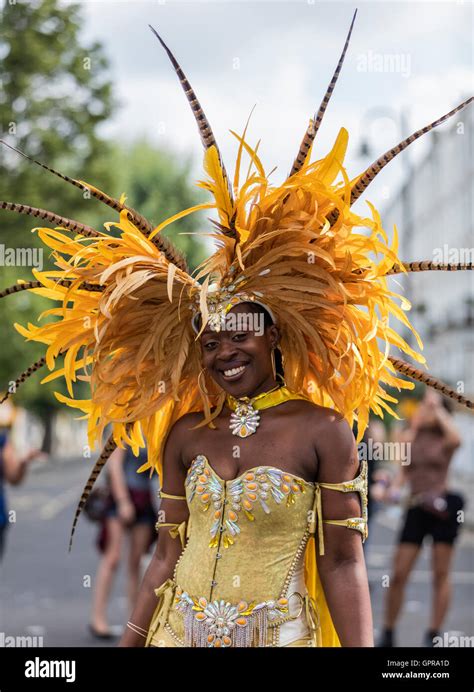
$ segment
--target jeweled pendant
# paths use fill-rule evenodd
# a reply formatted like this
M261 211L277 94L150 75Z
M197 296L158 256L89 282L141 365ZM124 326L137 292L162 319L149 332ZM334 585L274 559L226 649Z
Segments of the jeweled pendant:
M235 410L231 413L229 426L233 434L243 438L245 438L255 433L259 424L260 418L258 411L253 408L251 404L247 403L238 403Z

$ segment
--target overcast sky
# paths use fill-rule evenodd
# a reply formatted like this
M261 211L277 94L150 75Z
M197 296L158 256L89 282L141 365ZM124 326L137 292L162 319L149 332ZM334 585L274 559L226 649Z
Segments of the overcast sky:
M236 143L229 130L242 131L252 107L256 104L248 134L251 144L262 138L260 153L267 171L278 165L274 180L281 181L288 172L309 119L319 105L338 60L356 5L358 13L345 63L313 149L313 161L328 152L341 125L348 129L350 138L346 165L351 178L402 138L398 124L388 117L369 117L368 112L383 106L397 115L403 108L409 123L409 133L436 119L473 93L472 3L468 2L328 2L226 1L208 2L87 0L82 2L85 21L84 38L101 40L111 63L120 109L105 131L107 136L132 140L144 134L160 144L194 157L196 177L201 173L202 149L194 120L171 64L147 24L153 24L175 55L196 92L209 119L229 171L233 171ZM381 200L395 193L403 168L396 162L380 175L368 198L381 207ZM369 134L373 149L371 158L361 158L358 152L363 130ZM410 153L416 161L428 143L417 142L410 147Z

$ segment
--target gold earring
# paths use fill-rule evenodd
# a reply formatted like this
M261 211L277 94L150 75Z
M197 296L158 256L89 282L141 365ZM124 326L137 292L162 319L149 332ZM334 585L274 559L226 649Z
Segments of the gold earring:
M206 388L203 389L200 382L200 377L201 379L202 373L206 370L205 366L204 368L202 368L198 376L197 381L198 386L202 394L207 395L209 395L209 393Z
M276 370L275 355L275 348L272 348L271 353L271 359L273 375L274 380L278 379L277 378Z

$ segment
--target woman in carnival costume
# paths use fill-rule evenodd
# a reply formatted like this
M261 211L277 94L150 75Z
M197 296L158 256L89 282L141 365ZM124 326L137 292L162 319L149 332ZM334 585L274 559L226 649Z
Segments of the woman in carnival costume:
M388 324L392 316L412 332L420 350L423 344L405 314L411 305L388 287L388 276L419 271L472 269L471 265L438 264L430 261L403 262L398 258L396 228L390 245L377 210L368 202L371 216L359 217L351 207L385 165L415 140L465 107L472 98L400 143L351 180L343 167L349 133L342 127L329 154L311 164L311 149L344 60L355 18L354 14L344 49L319 109L310 122L288 177L280 186L271 185L255 147L233 132L239 144L233 180L228 176L208 121L193 90L172 53L153 30L171 59L195 116L205 151L204 166L208 178L198 184L213 195L214 201L184 210L155 227L134 209L85 182L41 166L111 207L120 215L100 231L42 209L1 201L1 208L45 219L56 227L36 229L43 242L52 249L58 269L34 273L35 281L20 282L0 295L28 289L60 303L46 313L56 320L40 327L15 325L22 336L47 344L46 355L18 377L18 384L46 363L51 372L43 381L64 377L71 397L55 394L63 403L84 411L91 445L101 442L106 425L113 428L90 475L76 511L71 536L95 480L114 449L129 444L136 453L147 444L148 460L137 471L160 474L162 492L157 527L159 539L121 646L264 647L305 646L372 646L372 621L362 543L367 535L367 465L359 462L351 426L357 420L357 443L367 427L370 411L381 417L397 401L384 387L412 389L418 379L471 409L473 403L391 351L394 347L421 365L426 360ZM206 208L218 211L212 235L218 249L191 275L185 258L160 231L183 216ZM90 399L75 400L72 384L78 379L90 382ZM246 173L242 168L243 154L251 161Z

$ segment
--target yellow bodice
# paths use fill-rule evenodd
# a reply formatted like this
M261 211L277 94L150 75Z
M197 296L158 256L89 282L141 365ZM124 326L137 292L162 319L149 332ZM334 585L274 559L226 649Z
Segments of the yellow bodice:
M150 627L148 640L159 638L158 629L163 626L179 646L279 646L281 628L296 620L307 628L316 645L321 645L319 608L316 601L307 590L302 576L305 551L310 537L318 531L321 553L324 549L322 541L320 488L323 484L309 482L295 475L270 466L260 466L247 470L234 480L225 481L215 472L206 456L200 454L192 462L185 481L186 498L190 513L188 521L170 531L173 536L179 533L185 546L175 568L173 577L155 591L160 600ZM366 465L359 477L344 484L327 485L337 490L361 492L363 517L335 522L360 530L366 536Z

